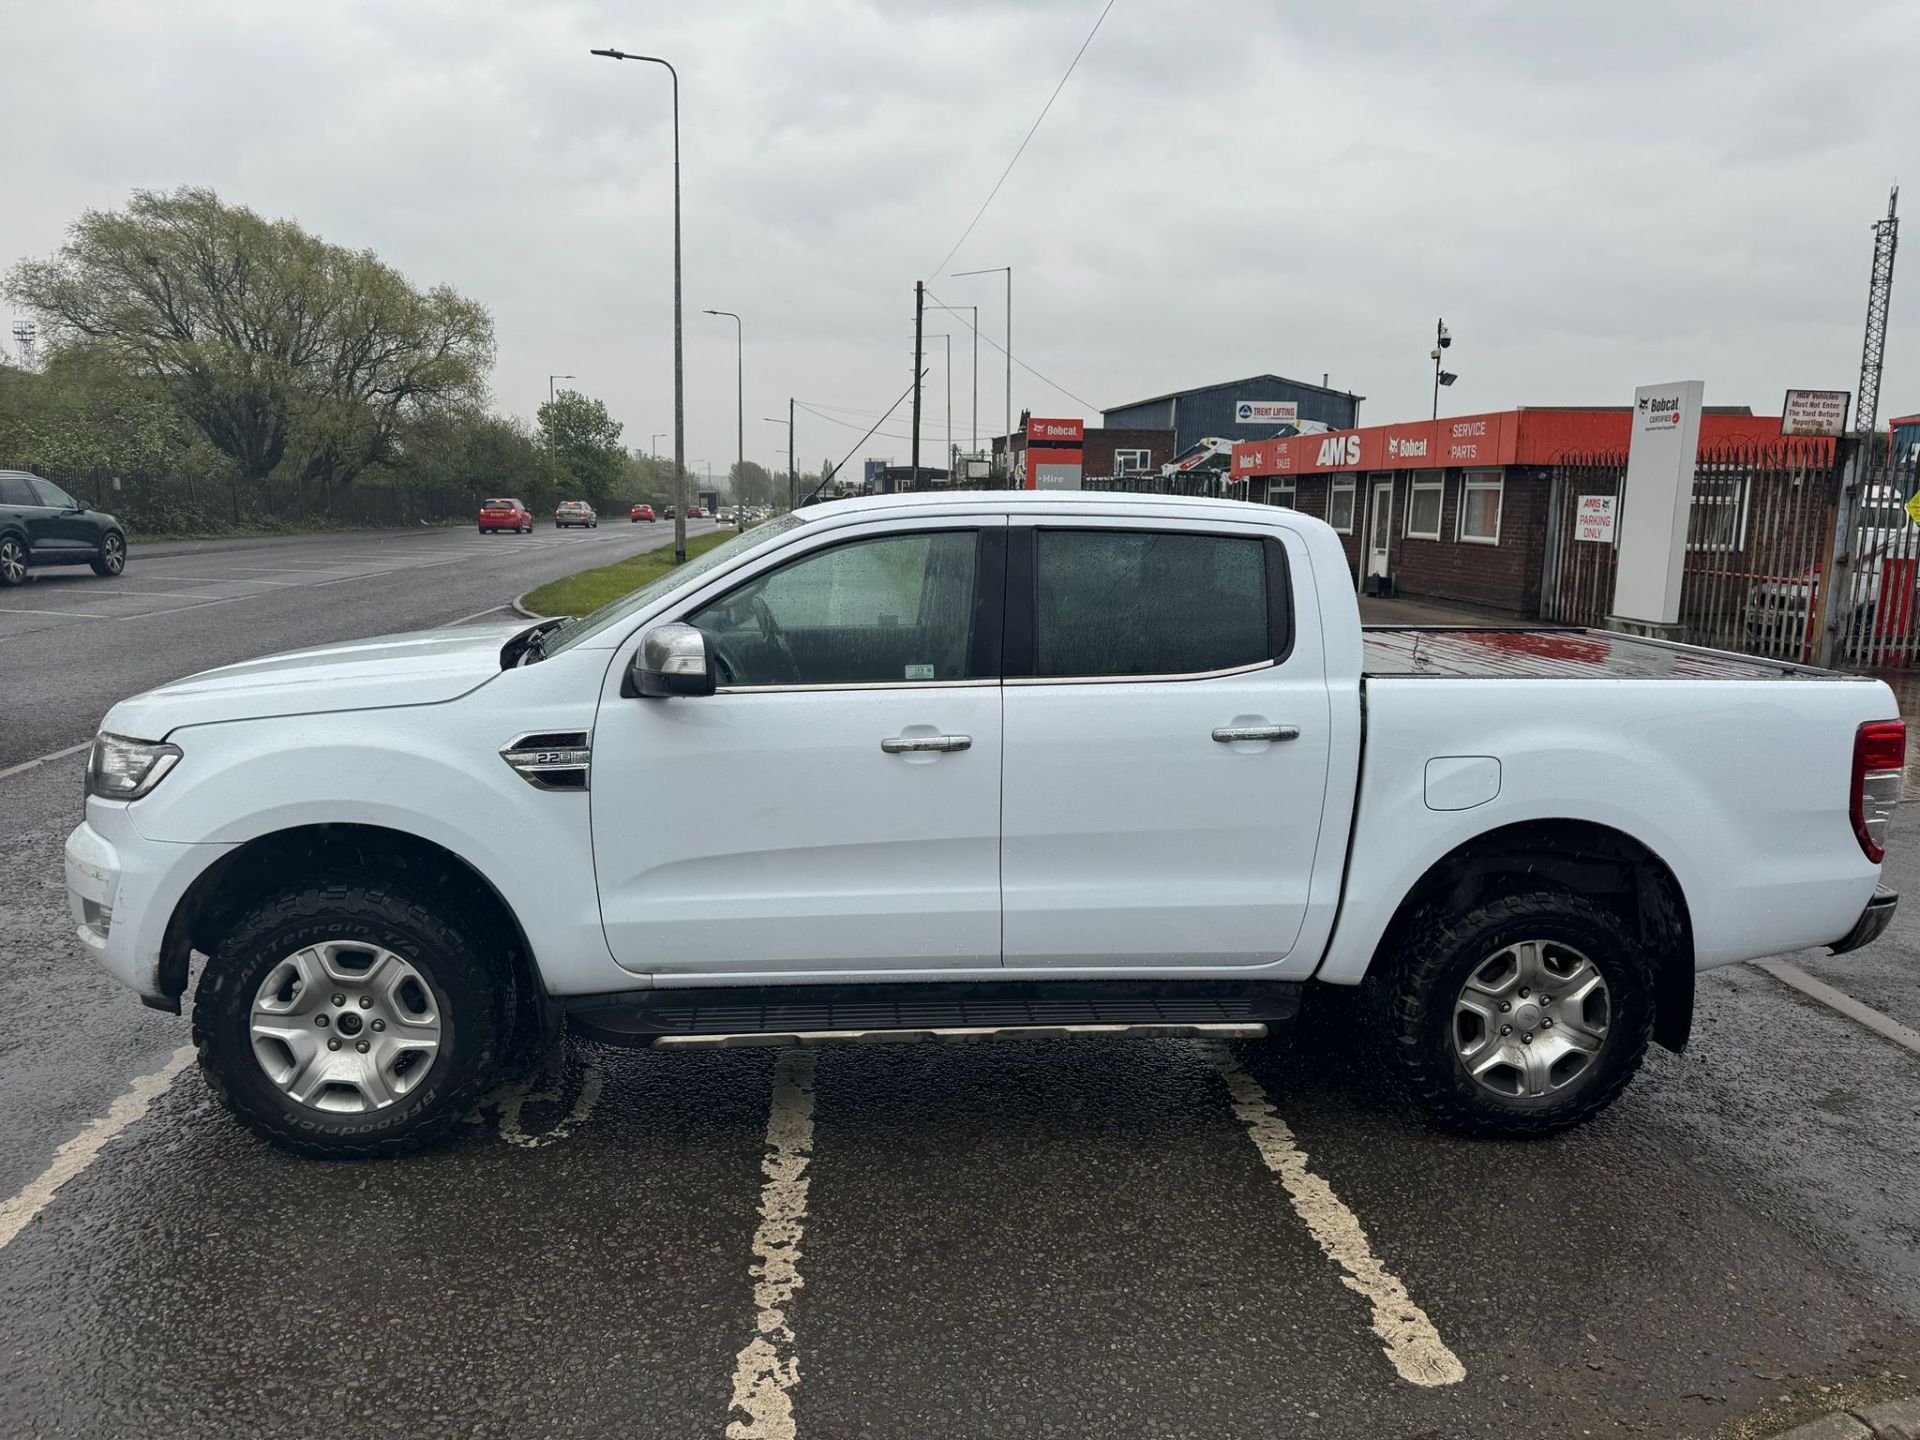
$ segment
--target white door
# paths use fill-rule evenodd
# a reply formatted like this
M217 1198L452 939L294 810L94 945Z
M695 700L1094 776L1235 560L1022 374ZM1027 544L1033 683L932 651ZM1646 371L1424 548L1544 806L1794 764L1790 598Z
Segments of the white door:
M1372 483L1369 517L1366 575L1385 577L1389 572L1389 560L1392 490L1392 480L1380 480Z
M981 638L975 590L985 568L998 588L998 565L984 565L980 529L903 530L829 544L753 576L683 617L709 634L720 688L713 696L635 700L619 696L620 675L635 640L618 652L597 717L590 796L596 871L608 944L621 966L647 973L785 974L997 967L1000 963L999 804L1002 716L998 678L977 672L997 662L998 634Z
M1328 776L1331 711L1316 623L1294 626L1288 575L1308 563L1297 541L1223 523L1214 533L1137 521L1103 524L1090 518L1083 527L1010 531L1009 575L1023 573L1025 535L1032 536L1031 605L1009 584L1002 878L1006 964L1010 967L1253 966L1282 961L1292 950L1305 916Z

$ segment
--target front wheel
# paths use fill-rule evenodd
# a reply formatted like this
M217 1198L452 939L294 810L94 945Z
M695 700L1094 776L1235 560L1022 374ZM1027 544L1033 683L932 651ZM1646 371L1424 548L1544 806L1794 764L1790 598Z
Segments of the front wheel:
M1458 915L1436 907L1418 913L1404 926L1402 947L1376 985L1376 1003L1399 1084L1433 1119L1450 1128L1482 1136L1521 1137L1556 1134L1590 1119L1617 1098L1639 1068L1648 1045L1654 1013L1654 957L1616 913L1566 891L1540 890L1492 899Z
M24 542L14 535L0 536L0 587L17 586L25 581L28 562L28 553Z
M515 1003L507 972L430 886L414 893L374 876L292 887L257 903L217 942L196 990L192 1029L202 1068L234 1116L258 1135L295 1152L317 1157L361 1158L406 1152L443 1136L484 1092L509 1029Z
M126 546L124 537L117 532L109 532L102 540L99 552L90 565L96 575L104 577L115 577L123 572L126 561Z

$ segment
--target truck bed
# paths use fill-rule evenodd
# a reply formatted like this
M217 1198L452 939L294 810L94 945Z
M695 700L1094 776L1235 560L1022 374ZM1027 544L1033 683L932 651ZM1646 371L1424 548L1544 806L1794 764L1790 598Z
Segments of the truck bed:
M1382 627L1363 627L1363 673L1370 678L1506 678L1752 680L1848 680L1860 678L1798 664L1577 627L1531 628Z

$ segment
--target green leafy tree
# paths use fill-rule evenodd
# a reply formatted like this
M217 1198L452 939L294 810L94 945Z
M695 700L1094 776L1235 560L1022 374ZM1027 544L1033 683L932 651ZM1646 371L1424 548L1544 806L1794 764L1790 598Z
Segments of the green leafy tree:
M603 401L576 391L564 391L538 409L541 448L546 452L546 465L559 499L585 499L599 510L618 505L628 457L619 442L623 426L611 418Z
M443 286L422 292L372 254L332 245L289 221L268 221L244 207L226 205L209 189L185 188L170 192L137 191L123 211L87 210L54 258L19 262L8 276L7 293L40 320L45 343L55 357L76 354L157 387L245 480L259 480L290 462L302 479L348 484L368 468L398 460L400 436L410 423L437 406L478 404L495 351L491 318L485 308Z
M773 479L765 468L755 461L735 462L729 471L730 497L737 503L748 505L766 504L772 499L775 489Z

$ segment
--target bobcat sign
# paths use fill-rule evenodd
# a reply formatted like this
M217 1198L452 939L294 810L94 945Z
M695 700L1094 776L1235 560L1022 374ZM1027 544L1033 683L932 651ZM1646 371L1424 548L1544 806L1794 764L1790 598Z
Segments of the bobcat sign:
M1609 628L1670 638L1677 636L1686 535L1698 448L1704 386L1700 380L1641 387L1635 392L1627 471L1619 507L1617 565Z

